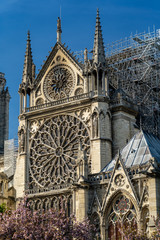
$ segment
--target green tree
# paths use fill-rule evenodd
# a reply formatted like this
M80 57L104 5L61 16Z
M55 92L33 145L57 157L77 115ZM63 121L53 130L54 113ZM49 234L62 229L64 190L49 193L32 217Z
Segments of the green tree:
M0 213L4 213L7 209L6 205L7 204L3 203L1 204L0 205Z

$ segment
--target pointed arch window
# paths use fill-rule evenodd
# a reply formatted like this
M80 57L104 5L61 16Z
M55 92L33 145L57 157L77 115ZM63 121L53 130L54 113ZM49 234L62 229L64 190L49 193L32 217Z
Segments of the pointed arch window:
M119 230L121 224L125 227L131 226L132 227L133 225L137 227L136 224L136 213L135 208L131 200L125 196L123 195L119 195L113 202L111 208L108 220L108 239L111 240L123 240L123 236L121 234Z
M94 212L91 216L90 221L91 219L91 224L93 224L96 230L96 235L95 232L92 234L92 239L96 240L100 240L101 239L100 236L101 236L100 229L100 221L99 214L96 212Z

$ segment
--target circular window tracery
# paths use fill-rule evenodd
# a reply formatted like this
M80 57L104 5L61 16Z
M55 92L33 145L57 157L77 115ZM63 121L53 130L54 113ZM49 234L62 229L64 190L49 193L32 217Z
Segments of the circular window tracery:
M115 178L115 183L116 185L121 187L122 186L125 184L125 179L123 175L122 174L118 174Z
M114 207L115 211L121 214L123 214L128 211L130 207L130 203L129 199L124 196L121 196L121 197L117 199L114 205Z
M79 119L73 116L69 115L61 115L52 118L46 121L40 128L36 133L31 143L30 154L30 172L32 180L31 181L35 182L41 187L52 187L58 184L65 184L70 183L74 181L76 177L76 172L75 170L80 142L83 150L89 159L90 151L90 140L87 128Z
M68 97L71 93L74 87L75 83L75 75L71 68L68 66L63 64L59 64L51 69L46 76L44 82L44 93L47 99L51 101L56 100L57 100Z

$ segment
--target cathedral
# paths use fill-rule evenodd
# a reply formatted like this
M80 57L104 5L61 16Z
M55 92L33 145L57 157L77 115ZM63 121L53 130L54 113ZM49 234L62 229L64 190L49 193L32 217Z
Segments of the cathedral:
M77 220L81 221L87 217L96 222L97 234L96 239L119 239L116 222L118 219L125 224L131 224L136 219L138 229L143 231L150 235L154 229L154 222L152 216L157 216L160 210L160 158L159 119L160 87L159 83L160 75L159 32L142 36L131 36L122 47L114 47L104 46L98 9L97 12L95 32L92 52L86 49L79 60L61 41L61 18L57 22L57 41L37 76L32 56L30 33L28 33L22 81L19 87L20 105L18 136L19 145L15 171L13 175L13 185L16 192L15 198L17 202L27 194L31 207L35 210L40 209L59 208L61 201L66 207L67 214L74 212ZM8 128L4 128L7 134Z

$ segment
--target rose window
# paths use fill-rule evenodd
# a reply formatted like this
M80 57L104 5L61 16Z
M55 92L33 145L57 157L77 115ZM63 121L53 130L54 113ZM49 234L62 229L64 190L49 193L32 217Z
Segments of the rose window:
M115 211L116 211L121 214L125 214L123 213L127 212L130 207L130 203L129 199L124 196L122 196L116 200L114 207Z
M75 83L75 76L71 68L65 65L58 65L50 70L49 72L46 76L44 82L44 93L47 99L51 101L56 100L57 100L68 97L72 91Z
M87 128L78 118L68 115L61 115L52 118L46 121L40 128L36 133L31 143L30 156L30 169L31 181L39 185L39 187L52 187L55 185L72 183L76 177L76 173L75 168L77 159L78 151L80 144L88 159L90 154L90 140Z

